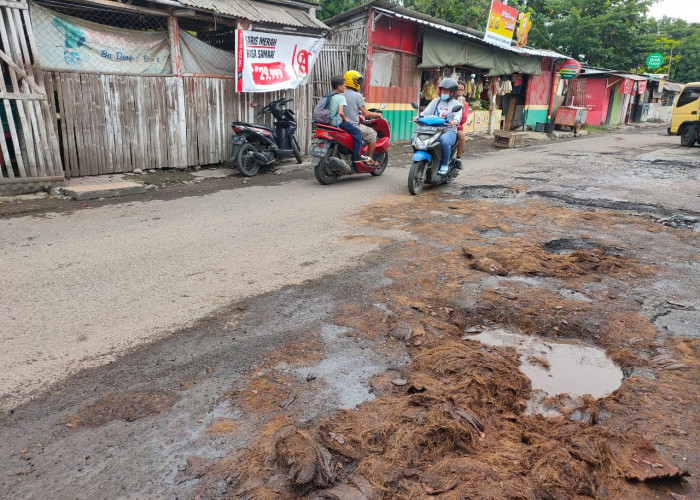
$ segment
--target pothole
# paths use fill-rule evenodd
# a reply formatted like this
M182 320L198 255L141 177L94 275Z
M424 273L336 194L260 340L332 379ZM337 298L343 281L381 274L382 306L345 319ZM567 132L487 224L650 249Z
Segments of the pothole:
M476 231L481 237L486 239L493 238L499 238L507 236L507 233L501 230L502 229L495 229L476 229Z
M604 249L607 255L621 256L624 254L624 250L616 247L601 245L598 241L582 238L561 238L548 241L548 242L543 245L544 250L550 253L561 255L566 255L578 250Z
M530 196L538 196L544 198L557 200L564 203L579 206L636 212L643 214L656 222L672 227L695 230L696 231L700 230L700 213L690 210L681 209L673 210L654 204L613 200L597 198L581 198L560 192L550 191L533 190L526 193Z
M514 197L518 194L518 190L509 187L498 185L481 185L479 186L471 186L463 188L461 192L461 197L469 199L493 198L497 199L502 198L509 198Z
M601 398L611 393L619 387L623 378L623 371L610 360L602 349L588 345L576 340L554 339L547 339L510 332L500 329L488 329L470 338L491 346L513 346L518 352L522 363L520 369L531 381L533 392L533 400L528 403L528 412L552 415L557 413L547 409L543 402L545 398L566 395L572 398L578 398L587 394L595 398Z

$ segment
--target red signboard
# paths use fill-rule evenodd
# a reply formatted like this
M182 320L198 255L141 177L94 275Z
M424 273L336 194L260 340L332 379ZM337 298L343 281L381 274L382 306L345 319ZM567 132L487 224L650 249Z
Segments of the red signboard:
M580 73L581 67L580 63L574 59L570 59L565 61L562 65L560 70L560 74L561 78L566 80L571 79L575 77Z
M639 81L638 83L638 87L637 91L640 95L645 93L647 86L648 81Z
M621 87L620 85L619 93L624 94L631 94L632 92L633 87L634 83L633 80L627 79L623 79Z

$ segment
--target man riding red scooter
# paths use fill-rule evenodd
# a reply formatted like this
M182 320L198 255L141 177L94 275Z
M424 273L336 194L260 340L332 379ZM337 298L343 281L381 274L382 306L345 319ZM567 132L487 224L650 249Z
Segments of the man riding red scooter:
M376 134L376 143L373 155L374 165L363 161L353 161L353 153L354 139L349 133L342 129L329 124L315 123L314 142L310 151L315 174L318 181L325 185L335 183L340 176L363 173L368 173L376 177L383 173L388 163L388 151L390 144L390 127L388 121L381 115L381 111L376 109L366 110L360 89L363 80L362 75L354 71L350 71L345 74L346 86L349 85L358 96L352 95L355 106L363 112L358 121L362 126L362 136L364 140L373 139L373 130ZM363 141L360 154L365 155L369 152L370 144ZM366 114L370 119L365 119Z

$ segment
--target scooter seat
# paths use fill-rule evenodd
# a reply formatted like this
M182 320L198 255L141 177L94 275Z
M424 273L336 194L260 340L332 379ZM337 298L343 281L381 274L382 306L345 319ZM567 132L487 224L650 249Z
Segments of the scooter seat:
M314 126L317 128L328 129L336 131L339 130L343 130L338 127L337 127L330 125L318 123L314 123Z
M242 126L253 127L267 130L271 132L275 132L274 128L264 125L255 123L241 122L237 122L233 121L231 125L237 125Z

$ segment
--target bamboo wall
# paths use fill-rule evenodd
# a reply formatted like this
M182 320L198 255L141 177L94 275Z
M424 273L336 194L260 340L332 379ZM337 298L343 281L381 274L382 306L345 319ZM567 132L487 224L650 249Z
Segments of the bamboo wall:
M368 46L367 35L367 17L363 16L346 24L334 28L324 45L314 66L313 73L313 97L317 99L331 92L330 83L331 77L343 75L346 71L353 70L366 73L367 50Z
M295 111L299 121L297 137L303 151L308 150L311 130L310 118L312 110L311 85L301 86L293 91L252 94L235 92L233 79L210 77L147 76L94 74L65 72L43 72L47 94L56 96L52 108L59 127L61 149L66 177L128 172L138 169L178 168L219 163L229 160L230 152L231 121L252 121L272 125L271 116L264 122L254 116L264 104L286 95L295 100L288 106ZM250 102L260 102L260 108L251 108Z
M3 122L0 134L0 194L11 192L18 186L26 188L39 187L48 182L63 181L63 173L57 140L57 134L51 119L51 98L45 91L40 71L33 62L36 52L34 38L31 30L27 3L23 0L2 0L0 4L0 94L0 113Z

